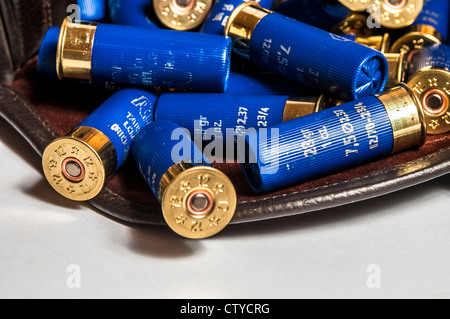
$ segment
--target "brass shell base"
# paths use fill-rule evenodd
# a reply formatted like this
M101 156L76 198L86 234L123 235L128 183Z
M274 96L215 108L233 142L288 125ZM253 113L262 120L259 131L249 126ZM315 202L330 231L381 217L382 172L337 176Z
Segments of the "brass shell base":
M167 27L174 30L185 31L194 29L200 26L206 19L213 5L213 0L192 0L191 4L190 4L184 8L176 4L176 0L154 0L153 5L154 11L160 22Z
M103 188L105 181L114 171L117 163L115 151L109 139L100 132L94 129L85 127L79 127L66 136L56 139L46 147L42 159L42 163L44 174L48 182L58 193L67 198L76 201L86 201L95 197ZM80 169L84 174L79 177L70 178L66 172L65 164L72 159L81 166Z
M371 0L368 7L370 10L372 4L372 12L369 13L379 17L381 26L391 29L398 29L410 26L417 18L421 12L424 4L424 0L405 0L404 4L401 6L390 5L388 0Z
M441 44L442 40L442 36L438 33L436 29L430 26L424 25L419 25L413 27L411 31L405 34L398 39L394 43L391 47L390 52L399 53L403 51L407 53L422 49L424 47L435 44Z
M408 85L420 101L424 104L423 101L427 93L433 90L439 92L444 100L446 101L446 106L437 112L433 112L424 105L424 110L427 128L429 134L443 134L450 131L450 108L449 104L450 98L450 72L447 70L431 68L433 69L427 69L420 71L409 80Z
M170 169L171 173L170 183L165 185L162 194L161 201L163 214L166 221L170 228L176 233L184 237L192 239L200 239L210 237L220 232L228 225L232 218L236 209L237 197L235 189L232 183L224 173L212 167L206 166L192 166L189 168L181 168L174 167ZM194 192L207 192L212 199L213 203L211 210L207 214L200 216L194 215L189 212L187 200Z
M371 4L371 2L367 0L339 0L339 1L342 5L346 7L352 11L357 12L361 12L366 11L367 7Z

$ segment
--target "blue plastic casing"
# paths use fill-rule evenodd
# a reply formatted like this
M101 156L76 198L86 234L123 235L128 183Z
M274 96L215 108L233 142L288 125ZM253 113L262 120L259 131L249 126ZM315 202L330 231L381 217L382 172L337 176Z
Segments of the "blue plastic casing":
M242 164L243 171L249 183L255 192L260 193L268 192L341 170L381 156L390 153L393 148L393 131L386 109L378 98L371 96L328 109L274 126L266 132L258 132L247 136L247 144L250 155L248 161Z
M352 13L352 11L341 4L337 1L329 0L330 1L318 0L288 0L282 2L273 9L275 11L289 17L324 30L329 30L344 20L346 16Z
M106 5L106 0L77 0L77 3L80 8L80 20L85 21L100 21L105 19L107 15L106 10L107 12Z
M446 45L442 44L436 44L429 46L425 47L415 53L412 58L408 70L408 78L410 78L422 69L436 67L445 69L450 70L450 47Z
M112 143L116 151L117 157L117 169L121 166L128 156L131 148L132 142L138 132L142 130L146 125L154 120L154 110L158 97L155 93L137 89L125 89L117 92L111 96L108 100L95 110L83 121L77 127L83 126L95 128L105 134Z
M58 40L60 31L60 27L52 27L48 29L41 43L38 58L38 65L37 63L38 74L49 79L56 80L58 79L56 64Z
M108 7L110 19L113 24L125 25L134 26L152 29L158 29L159 27L149 19L149 13L152 9L152 0L108 0Z
M244 135L250 127L255 129L270 126L281 123L283 119L283 114L286 102L289 96L273 95L246 95L222 93L223 94L205 93L166 93L161 95L155 113L155 120L169 120L189 130L192 135L199 135L204 136L204 134L226 137L227 129L235 131L237 135Z
M388 75L388 64L384 55L380 52L337 35L319 29L289 18L277 13L270 13L259 21L252 33L249 44L249 56L251 61L262 67L291 79L311 88L319 90L330 96L346 101L354 100L370 95L376 94L384 90Z
M114 82L120 84L128 84L185 89L199 91L222 92L226 91L230 67L231 40L227 37L215 35L167 30L150 30L138 27L98 24L96 29L92 51L91 75L94 82Z
M188 133L175 123L168 121L156 121L146 126L136 137L133 143L132 152L133 158L142 175L156 197L160 200L158 192L161 179L165 172L175 164L183 162L195 165L212 166L192 141Z
M234 9L246 0L217 0L213 6L207 18L201 27L200 32L205 33L224 35L224 29L229 17ZM267 9L271 9L275 1L276 0L256 0L262 7Z
M416 20L411 26L420 25L428 25L434 27L439 33L442 37L444 43L447 41L448 37L449 18L450 14L449 12L450 8L450 0L424 0L424 6L422 11L419 15Z
M251 94L262 95L306 95L312 91L293 81L271 72L238 72L232 71L229 76L228 87L226 93L247 95Z

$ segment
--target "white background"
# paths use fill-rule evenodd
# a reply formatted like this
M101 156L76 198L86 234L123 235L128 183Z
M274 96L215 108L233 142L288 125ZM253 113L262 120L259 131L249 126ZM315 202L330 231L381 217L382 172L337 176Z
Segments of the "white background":
M430 182L382 197L338 208L297 216L250 224L232 225L214 238L198 241L182 239L166 227L137 228L119 223L88 207L67 200L56 194L42 177L39 157L23 139L4 121L0 118L0 298L450 298L450 174Z

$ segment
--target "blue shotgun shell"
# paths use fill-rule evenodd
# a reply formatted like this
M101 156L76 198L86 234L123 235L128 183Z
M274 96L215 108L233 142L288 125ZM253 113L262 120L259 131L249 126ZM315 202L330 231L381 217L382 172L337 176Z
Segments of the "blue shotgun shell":
M387 154L397 152L415 146L423 145L426 137L426 129L423 112L420 104L406 85L402 84L392 89L384 92L378 96L372 96L350 102L274 126L266 131L258 131L247 136L248 158L242 167L247 180L255 192L264 193L287 187L307 180L322 176L375 159ZM400 126L399 121L405 120Z
M435 44L421 49L412 57L409 71L408 84L421 102L424 110L428 129L428 134L444 134L450 132L450 91L449 87L450 79L450 47L443 44Z
M392 46L391 52L398 52L403 51L410 52L415 51L427 46L434 44L446 43L448 36L450 1L448 0L424 0L424 4L423 9L413 24L404 31L404 34L397 39Z
M297 96L269 95L217 93L165 93L160 96L155 113L155 121L166 120L174 122L189 131L192 136L199 135L208 141L212 136L220 138L230 137L233 141L237 137L246 135L248 131L260 128L266 128L294 118L313 113L328 107L331 102L322 95L312 96Z
M79 201L89 200L96 196L102 189L106 179L110 176L122 165L129 155L133 140L138 132L154 119L154 108L158 97L155 93L138 89L125 89L115 93L70 132L66 136L56 139L46 147L43 157L43 167L46 178L56 191L68 198Z
M77 126L91 127L104 133L112 143L117 155L117 161L116 170L121 166L128 157L131 148L132 142L137 133L149 123L154 120L154 111L158 98L155 93L138 89L123 89L112 95L107 101L94 111L83 121Z
M151 1L147 0L108 0L108 5L109 15L110 19L113 24L134 26L139 27L151 29L159 29L158 25L156 24L149 18L152 7Z
M107 17L106 0L77 0L77 3L80 8L80 20L85 21L99 21L103 20Z
M217 0L214 4L208 16L202 26L199 32L214 34L223 35L226 24L233 10L241 4L245 2L245 0ZM255 2L257 2L264 8L271 9L275 2L275 0L259 0Z
M337 35L319 29L276 13L261 8L257 3L249 1L238 7L228 21L225 33L233 39L234 50L239 51L242 55L247 54L250 61L261 67L286 77L335 98L346 101L353 100L366 96L376 94L384 90L388 76L388 64L384 55L380 52Z
M185 129L170 121L162 120L158 120L150 125L146 126L134 141L132 150L133 158L145 180L158 200L162 199L160 192L160 184L164 174L173 166L177 164L182 163L188 166L211 166L210 162L203 155L202 151L192 142L189 133ZM187 147L184 147L183 152L173 150L180 150L186 145L180 144L180 140L186 142ZM171 138L173 134L175 138Z
M444 44L448 38L448 33L450 2L449 0L425 0L422 12L417 19L412 25L413 26L425 25L433 27L437 32L441 39Z
M223 229L230 222L236 208L236 192L232 183L225 174L213 167L193 142L187 131L174 123L169 121L156 121L146 126L138 135L134 141L132 150L133 158L143 177L156 197L161 203L163 215L168 225L179 235L189 238L203 238L212 236Z
M105 24L71 23L66 19L62 25L58 51L58 74L60 79L67 78L78 78L102 83L109 82L142 86L148 86L201 91L220 92L226 91L230 68L231 41L228 37L190 32L180 32L172 30L151 30L143 28Z

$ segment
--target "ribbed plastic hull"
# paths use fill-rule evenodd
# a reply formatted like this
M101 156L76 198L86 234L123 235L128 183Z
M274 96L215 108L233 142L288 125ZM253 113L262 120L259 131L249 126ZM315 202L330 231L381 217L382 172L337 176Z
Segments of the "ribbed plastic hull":
M92 56L92 80L98 82L114 82L122 84L128 84L216 92L225 92L227 83L230 65L231 40L226 37L214 35L168 30L155 30L126 26L99 24L95 34Z
M105 19L107 15L106 10L107 12L106 5L106 0L77 0L77 4L79 5L80 9L80 21L99 21Z
M189 130L191 134L201 134L202 136L206 133L220 135L225 137L227 130L232 130L240 134L245 134L249 128L255 128L271 126L282 122L284 107L289 96L267 95L243 95L223 93L224 94L204 93L169 93L161 95L155 115L155 120L170 120Z
M388 65L385 57L379 52L368 47L289 18L277 13L271 13L262 19L256 26L250 39L250 59L256 64L264 68L282 75L304 85L321 91L339 99L349 101L378 93L384 90L388 74Z
M448 31L449 23L448 21L450 13L450 0L425 0L423 9L416 20L412 25L429 25L435 28L440 34L443 38L445 42L448 38Z
M420 50L416 53L414 55L409 66L408 73L408 77L411 77L419 71L425 68L437 67L440 68L450 69L450 47L442 44L437 44L428 46Z
M376 97L367 97L360 100L351 102L277 125L270 129L276 129L266 139L261 132L248 136L248 147L256 163L243 163L243 169L247 179L254 190L258 193L263 193L286 187L290 185L321 176L349 167L353 167L368 160L379 157L392 151L393 147L393 133L390 121L383 105Z
M186 131L176 124L169 121L156 121L146 126L138 135L133 144L132 150L133 158L142 175L154 194L158 199L158 191L160 182L162 177L167 170L175 164L185 162L200 165L210 165L207 160L203 157L202 153L195 145L190 138Z
M82 122L77 126L85 126L92 127L100 131L106 135L112 143L117 153L117 168L121 166L129 154L133 140L138 133L149 123L153 121L154 117L154 110L158 97L156 94L147 91L135 89L124 89L116 93L95 110Z

